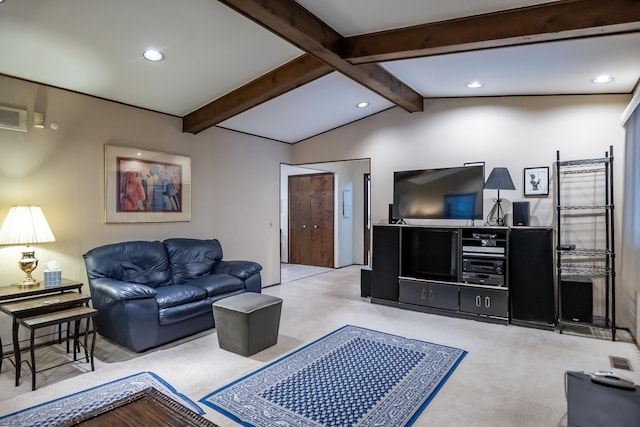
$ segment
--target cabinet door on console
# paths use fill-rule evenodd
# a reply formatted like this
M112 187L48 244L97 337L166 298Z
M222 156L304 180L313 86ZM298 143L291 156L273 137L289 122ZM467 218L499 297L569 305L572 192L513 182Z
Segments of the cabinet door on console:
M460 311L470 313L506 318L508 317L508 293L504 290L469 287L460 287Z
M400 285L399 294L399 301L403 303L426 306L429 307L453 310L458 310L458 287L454 285L429 282L416 281L401 279L399 285Z
M400 227L394 226L374 226L373 231L371 293L372 299L384 300L397 303L398 299L398 278L399 274L400 240Z

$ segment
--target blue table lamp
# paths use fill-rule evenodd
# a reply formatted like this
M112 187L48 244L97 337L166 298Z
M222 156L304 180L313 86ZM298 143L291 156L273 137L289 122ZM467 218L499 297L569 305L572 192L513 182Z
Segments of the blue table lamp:
M500 197L500 190L516 190L507 168L503 167L495 167L491 172L484 186L485 189L497 189L498 193L497 198L493 199L494 205L490 211L486 221L490 225L505 226L504 217L505 214L501 206L502 199Z

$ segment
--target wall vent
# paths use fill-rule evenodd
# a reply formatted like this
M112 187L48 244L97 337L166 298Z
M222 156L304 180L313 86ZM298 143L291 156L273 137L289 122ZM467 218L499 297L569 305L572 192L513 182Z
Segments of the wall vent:
M5 129L17 131L27 132L27 111L3 106L0 106L0 128Z

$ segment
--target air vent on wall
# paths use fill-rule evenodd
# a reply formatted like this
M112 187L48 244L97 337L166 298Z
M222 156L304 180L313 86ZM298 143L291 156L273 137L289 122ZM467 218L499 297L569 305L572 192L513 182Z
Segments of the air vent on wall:
M27 132L27 111L3 106L0 106L0 128L5 129L18 131Z

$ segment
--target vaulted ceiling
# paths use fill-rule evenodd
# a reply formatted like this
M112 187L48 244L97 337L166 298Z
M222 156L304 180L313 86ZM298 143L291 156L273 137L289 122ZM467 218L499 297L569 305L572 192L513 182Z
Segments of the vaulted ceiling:
M640 0L579 0L557 1L505 0L296 0L191 0L184 2L161 0L5 0L0 3L0 73L181 117L185 132L198 133L214 125L291 144L396 106L410 113L421 111L430 98L562 94L632 93L640 78ZM146 48L159 49L166 58L153 64L141 57ZM590 80L606 73L615 79L608 84L595 84ZM466 86L476 80L484 85L474 89ZM359 102L369 102L367 108L355 108Z

